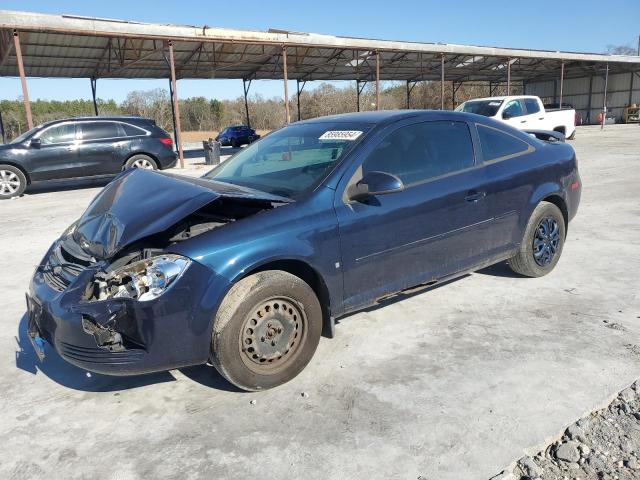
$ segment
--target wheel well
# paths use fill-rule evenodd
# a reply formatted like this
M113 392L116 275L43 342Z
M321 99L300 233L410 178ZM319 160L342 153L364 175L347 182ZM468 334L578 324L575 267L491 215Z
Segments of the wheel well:
M565 233L568 229L569 220L568 217L568 211L567 206L565 200L561 196L557 195L552 195L543 199L543 201L549 202L555 205L559 208L562 213L565 224Z
M9 165L18 169L24 174L27 181L27 185L31 184L31 180L29 175L26 171L22 166L11 161L7 161L0 159L0 164L7 165Z
M564 134L566 134L566 128L563 126L559 126L561 127L556 127L555 126L554 131Z
M320 303L323 315L323 334L329 337L330 327L331 305L329 291L321 275L312 267L303 261L297 260L278 260L260 266L246 273L242 278L262 271L271 270L282 270L296 276L306 282L312 288Z

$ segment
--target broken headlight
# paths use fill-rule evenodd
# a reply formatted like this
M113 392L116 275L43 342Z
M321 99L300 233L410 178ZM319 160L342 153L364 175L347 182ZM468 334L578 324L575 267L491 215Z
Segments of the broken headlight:
M191 263L191 259L175 254L164 254L130 264L120 268L109 274L97 274L93 288L93 295L91 300L104 300L112 298L129 298L144 301L153 300L161 295L178 279Z

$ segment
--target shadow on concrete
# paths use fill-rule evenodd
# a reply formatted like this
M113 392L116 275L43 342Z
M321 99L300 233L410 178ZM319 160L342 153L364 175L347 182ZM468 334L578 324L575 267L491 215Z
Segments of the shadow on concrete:
M191 380L207 387L229 392L242 393L248 393L243 390L235 386L222 377L214 367L210 365L196 365L198 366L187 367L179 369L179 371Z
M25 312L20 321L16 340L18 348L15 359L17 368L35 375L42 374L59 384L75 390L91 392L109 392L133 389L153 384L175 381L175 377L168 371L134 376L111 376L88 372L67 362L46 342L45 347L45 358L43 362L39 361L28 337L27 329L28 317ZM179 369L183 374L194 381L211 388L226 391L241 392L241 390L227 382L213 367L204 365Z
M493 276L497 277L514 278L527 278L515 272L511 269L506 261L501 262L477 271L478 274Z
M94 188L100 188L106 186L116 175L103 177L61 180L56 180L39 183L29 186L25 191L24 195L35 195L52 192Z

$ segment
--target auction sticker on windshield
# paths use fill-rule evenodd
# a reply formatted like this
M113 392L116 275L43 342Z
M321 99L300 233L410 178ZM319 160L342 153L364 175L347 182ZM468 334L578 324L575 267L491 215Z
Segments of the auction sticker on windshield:
M363 133L362 131L348 130L341 131L327 131L320 136L318 140L346 140L351 141L355 140Z

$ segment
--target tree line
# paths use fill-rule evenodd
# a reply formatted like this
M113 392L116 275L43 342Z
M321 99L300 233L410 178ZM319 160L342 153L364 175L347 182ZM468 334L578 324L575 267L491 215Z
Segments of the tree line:
M244 97L229 100L210 100L203 97L180 99L179 103L182 131L217 131L229 125L246 123ZM174 131L170 98L167 90L159 88L151 90L130 92L122 103L111 100L97 99L99 115L137 115L155 120L157 124L170 132ZM303 91L300 96L301 114L302 119L356 111L357 93L355 85L340 88L328 83L322 83L316 88ZM38 100L30 102L34 125L56 119L94 115L94 108L92 100L73 100L63 101ZM252 127L259 130L270 130L281 127L284 123L284 100L278 97L266 98L260 95L252 95L248 101L249 112ZM7 142L27 130L27 125L23 102L19 100L0 100L0 108ZM440 82L419 82L412 90L410 107L419 109L440 108ZM406 88L403 82L385 82L386 87L381 89L380 109L406 109ZM467 99L490 95L487 82L461 85L455 93L455 105ZM360 111L374 110L376 106L375 84L369 82L360 95ZM454 98L453 84L445 82L445 108L453 108ZM289 101L292 122L297 120L297 100L294 94ZM505 94L505 87L498 87L494 94ZM518 94L517 88L512 88L512 94Z

